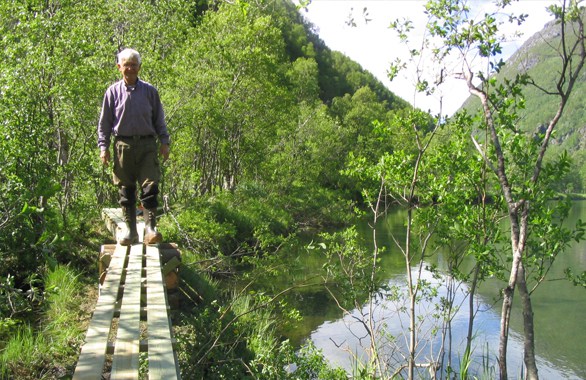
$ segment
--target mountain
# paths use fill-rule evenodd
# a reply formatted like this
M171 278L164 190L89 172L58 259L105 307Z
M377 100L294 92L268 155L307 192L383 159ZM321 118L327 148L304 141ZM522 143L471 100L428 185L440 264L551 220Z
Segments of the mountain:
M521 116L520 127L529 133L536 133L543 129L553 117L559 104L559 96L550 94L556 90L556 78L559 74L561 63L561 58L558 51L560 45L561 27L554 20L545 25L543 29L532 36L507 61L505 66L497 76L497 79L513 78L518 74L528 74L536 84L527 86L524 90L526 101L526 108L520 112ZM586 187L586 105L582 97L586 90L586 72L585 70L577 82L548 148L548 157L554 157L565 151L572 158L573 166L564 188L560 189L575 192L584 192ZM478 106L479 102L475 97L471 96L462 107L469 110ZM567 33L573 33L573 29L569 28Z

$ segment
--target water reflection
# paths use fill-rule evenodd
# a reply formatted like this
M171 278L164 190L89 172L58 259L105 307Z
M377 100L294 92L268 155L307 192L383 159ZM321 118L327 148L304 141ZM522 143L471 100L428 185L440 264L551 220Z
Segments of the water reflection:
M586 379L586 347L584 343L586 336L583 323L586 312L586 290L573 286L563 278L563 270L570 266L577 273L586 270L586 241L574 245L559 258L550 276L551 280L542 285L532 296L535 316L536 346L540 376L545 379ZM369 310L352 310L350 314L344 316L324 290L315 289L297 294L299 302L295 302L304 317L304 323L295 333L287 334L294 342L309 337L332 363L350 370L353 362L352 355L365 356L364 347L368 347L363 326L356 319ZM476 333L474 342L473 371L478 374L483 374L483 358L488 355L496 371L500 314L500 305L496 299L503 284L489 280L479 290L477 307L479 311L475 324ZM402 215L392 215L377 230L379 245L388 247L381 264L385 274L384 283L391 287L404 285L402 270L403 259L393 246L390 234L403 234ZM382 291L377 300L375 320L384 323L392 336L401 337L407 331L406 316L400 312L400 305L389 301ZM510 375L518 379L522 361L522 317L518 308L513 311L509 345L509 360ZM468 291L467 285L463 283L456 295L456 303L463 305L454 318L452 336L457 354L451 359L457 363L465 345L468 311L464 298ZM569 222L573 223L579 218L586 221L586 202L575 202ZM435 281L428 271L424 276L439 285L437 298L446 295L445 278ZM433 344L426 348L426 352L437 353L439 341L437 337ZM393 351L402 346L397 342L387 342L387 349ZM366 222L363 226L365 237L373 236ZM429 304L422 304L422 308L431 310L434 303L433 299ZM304 272L319 271L318 267L311 268L305 267ZM313 258L311 262L321 267L320 260Z
M360 320L371 311L366 306L361 310L354 309L350 314L336 320L325 322L311 333L310 338L333 364L344 368L351 374L355 362L354 357L358 357L365 363L368 359L368 335ZM498 354L500 315L490 301L481 295L476 306L478 311L476 315L471 371L478 376L487 375L496 377L498 367L496 360ZM397 340L379 342L382 354L390 368L396 367L405 353L408 328L408 315L400 309L406 305L387 300L384 294L377 297L374 317L377 327L384 327L385 332ZM469 288L464 283L455 295L455 304L462 306L453 319L451 332L453 349L456 354L452 356L452 366L457 372L461 356L465 350L468 321L468 303L464 301ZM573 369L571 363L557 358L554 363L540 355L538 361L540 376L544 379L582 379L585 374ZM423 277L437 285L438 295L431 300L418 305L418 315L425 317L418 327L421 332L431 331L435 322L432 316L434 305L438 303L441 297L446 297L448 292L442 280L434 279L430 272L424 270ZM513 328L510 335L508 362L510 373L515 378L521 378L522 356L522 336ZM439 353L442 338L438 335L431 343L422 339L419 348L420 362L428 361ZM388 287L403 286L404 282L400 277L389 280ZM582 366L582 359L574 363ZM487 367L485 363L488 356L490 363Z

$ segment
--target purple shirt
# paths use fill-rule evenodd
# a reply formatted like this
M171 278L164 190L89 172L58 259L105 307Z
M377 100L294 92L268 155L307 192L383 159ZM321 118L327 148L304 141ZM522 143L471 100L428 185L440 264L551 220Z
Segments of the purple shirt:
M98 146L102 151L109 149L111 135L118 136L142 136L147 135L158 136L160 144L170 144L170 138L165 122L163 109L158 92L154 86L139 79L135 86L127 86L122 79L109 87L104 96L102 110L98 126Z

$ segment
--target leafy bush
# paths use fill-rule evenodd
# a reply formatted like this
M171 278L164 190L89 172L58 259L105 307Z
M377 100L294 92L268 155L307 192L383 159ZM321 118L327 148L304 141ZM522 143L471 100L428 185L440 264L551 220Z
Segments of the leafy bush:
M277 319L277 313L287 314L287 306L261 293L220 294L218 284L206 277L188 268L182 268L182 279L187 288L197 291L199 300L199 304L192 303L185 305L175 325L175 334L178 344L178 356L183 379L308 379L334 380L348 378L342 369L331 369L322 354L310 343L298 351L286 340L281 342L276 331L282 319Z

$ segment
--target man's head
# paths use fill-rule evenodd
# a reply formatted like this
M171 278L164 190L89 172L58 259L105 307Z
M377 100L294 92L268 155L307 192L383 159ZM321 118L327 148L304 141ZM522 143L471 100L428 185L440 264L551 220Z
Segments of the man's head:
M141 65L141 58L139 53L135 50L127 48L118 53L117 58L117 65L118 69L121 73L126 84L132 85L136 83L140 69Z

